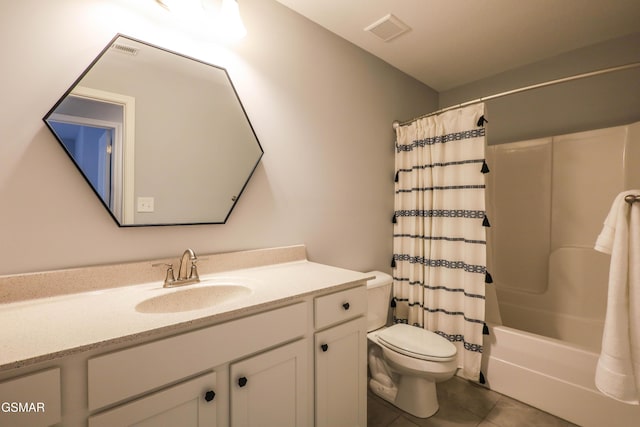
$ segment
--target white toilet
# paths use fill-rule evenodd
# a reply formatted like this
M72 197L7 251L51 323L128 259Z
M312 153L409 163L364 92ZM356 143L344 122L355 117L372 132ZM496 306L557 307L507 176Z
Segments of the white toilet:
M424 329L404 324L396 324L386 327L391 298L392 278L388 274L374 270L368 274L377 276L367 283L368 309L368 336L369 343L368 358L371 377L368 384L374 393L406 412L421 418L426 418L435 414L439 407L436 392L436 383L450 379L455 374L457 367L456 354L458 349L445 338Z

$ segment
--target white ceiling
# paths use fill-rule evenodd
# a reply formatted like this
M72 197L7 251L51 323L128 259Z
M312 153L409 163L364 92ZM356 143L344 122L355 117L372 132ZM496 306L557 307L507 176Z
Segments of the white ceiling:
M640 0L276 0L284 5L439 91L443 91L511 69L596 43L640 31ZM411 27L410 31L388 42L383 41L363 29L388 14L392 14Z

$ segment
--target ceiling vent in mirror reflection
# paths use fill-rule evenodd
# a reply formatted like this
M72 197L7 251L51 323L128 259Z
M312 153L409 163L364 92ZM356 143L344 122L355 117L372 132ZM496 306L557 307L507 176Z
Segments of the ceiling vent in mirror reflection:
M119 226L177 225L184 224L220 224L226 222L263 155L263 150L229 76L225 69L122 35L117 35L105 48L52 108L43 119L72 161L59 167L75 166Z
M137 54L139 50L135 47L119 43L113 43L110 47L116 51L134 56L137 55Z

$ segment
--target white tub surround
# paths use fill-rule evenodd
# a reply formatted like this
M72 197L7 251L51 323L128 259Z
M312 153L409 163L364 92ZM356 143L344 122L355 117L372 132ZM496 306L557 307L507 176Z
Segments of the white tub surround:
M11 297L12 302L0 303L0 320L4 331L0 345L0 393L48 406L42 413L0 413L0 423L36 425L94 426L127 425L150 419L161 419L166 425L182 425L186 419L197 419L196 425L227 426L244 419L275 425L334 425L344 419L351 425L366 425L366 282L371 275L307 261L304 246L200 256L200 283L172 288L163 288L164 269L150 269L154 261L0 278L0 295ZM201 295L208 296L211 289L235 289L242 285L241 292L231 298L207 307L181 311L184 300L168 306L139 305L152 298L180 292L195 293L197 306ZM126 280L140 281L146 270L155 274L152 282L127 285ZM34 293L38 288L29 278L42 285L42 293ZM105 280L112 271L114 280ZM255 390L270 390L266 395Z
M594 250L594 244L613 200L620 191L640 187L640 170L633 161L640 155L640 122L627 125L525 141L488 146L487 162L491 168L487 190L492 226L489 230L491 242L489 246L494 286L498 299L501 318L507 326L565 341L600 352L606 308L608 276L610 257Z

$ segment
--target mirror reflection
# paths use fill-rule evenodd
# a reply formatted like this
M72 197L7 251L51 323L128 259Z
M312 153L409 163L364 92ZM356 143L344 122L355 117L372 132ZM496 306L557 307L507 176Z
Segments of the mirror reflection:
M261 158L263 151L226 70L119 34L112 40L91 65L43 119L106 208L120 226L225 223Z

